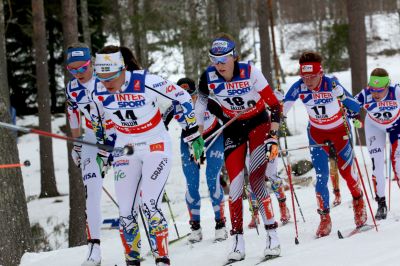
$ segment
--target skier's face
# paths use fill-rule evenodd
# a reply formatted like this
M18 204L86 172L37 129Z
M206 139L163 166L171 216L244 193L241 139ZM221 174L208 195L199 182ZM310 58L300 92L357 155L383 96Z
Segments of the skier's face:
M80 83L85 83L89 81L92 77L93 71L92 65L90 60L86 61L80 61L72 62L66 66L68 70Z
M231 81L233 77L234 67L235 58L231 55L227 55L227 57L225 63L213 63L213 64L221 76L227 81Z
M371 90L371 94L373 99L377 102L381 101L387 94L388 92L388 87L385 88L385 89L381 91L377 91Z
M116 93L121 90L121 88L125 80L125 71L124 69L116 72L104 73L97 73L96 75L97 79L99 79L106 89L111 93Z
M322 77L322 73L317 73L319 74L302 75L301 77L304 83L308 88L308 89L313 90L317 90L320 84Z

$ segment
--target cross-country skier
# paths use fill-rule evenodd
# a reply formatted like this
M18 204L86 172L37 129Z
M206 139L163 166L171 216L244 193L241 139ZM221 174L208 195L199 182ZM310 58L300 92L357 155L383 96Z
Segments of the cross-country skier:
M112 144L105 141L104 128L102 124L103 119L99 117L101 114L97 110L95 105L91 99L91 94L94 88L94 81L91 55L89 47L85 44L81 43L77 43L69 46L67 50L67 68L74 78L66 85L67 107L67 111L72 137L77 138L83 137L85 141ZM103 180L105 169L110 163L111 158L104 156L104 152L94 147L75 143L73 147L71 155L75 164L81 168L83 182L85 187L86 197L86 228L88 247L88 254L82 266L100 265L101 261L100 238L101 214L101 199ZM107 123L108 134L112 136L113 130L112 123ZM84 138L81 130L81 126L84 126ZM81 113L83 114L82 120Z
M369 80L368 87L363 90L354 97L366 111L365 124L366 141L373 166L373 176L372 176L378 207L375 217L377 220L386 219L387 213L387 209L385 197L385 193L384 156L386 144L386 134L388 134L391 145L391 154L390 158L392 162L393 171L397 180L400 173L400 153L398 144L400 136L400 106L399 102L400 96L400 85L391 83L388 72L382 68L375 68L371 73Z
M341 175L345 180L353 198L353 207L355 224L358 228L366 223L367 217L363 196L353 162L353 151L350 141L353 139L347 135L345 124L350 128L348 121L343 119L343 110L342 105L353 111L358 112L360 108L357 102L340 84L337 79L331 78L324 74L321 63L323 58L316 52L304 52L299 58L301 78L293 84L285 96L284 103L284 113L286 114L297 99L301 100L305 106L309 117L309 124L307 129L310 145L319 144L324 144L330 141L333 145L336 152L339 170ZM322 237L330 234L332 224L330 215L329 194L327 183L329 179L329 147L326 146L318 148L310 148L312 160L316 173L316 193L318 205L318 211L321 221L316 233L317 237Z
M151 245L156 265L170 265L168 250L168 231L166 218L161 209L161 202L171 166L172 155L170 138L164 125L157 101L157 96L162 96L172 101L178 101L182 107L183 121L187 135L185 141L189 143L193 149L194 161L199 159L204 147L204 141L198 131L191 97L187 92L178 86L158 76L150 74L140 68L133 54L128 48L113 46L106 46L97 53L95 63L96 84L93 96L94 101L104 109L114 123L117 137L115 147L133 146L134 151L133 155L118 154L114 153L115 190L119 206L122 243L125 249L125 256L127 265L140 265L140 243L138 215L142 210L148 222Z
M250 154L249 181L259 203L259 208L266 230L266 247L263 254L267 257L280 255L280 244L276 229L278 225L275 220L270 197L265 185L265 168L267 164L266 155L272 160L278 155L277 134L280 118L280 105L267 81L259 69L248 63L239 62L239 56L235 48L235 42L230 35L221 33L215 38L209 51L209 56L212 63L201 76L199 84L199 98L196 105L196 116L201 129L204 123L204 112L207 106L209 96L212 92L220 104L225 116L232 118L244 112L237 120L223 130L225 163L230 180L229 204L232 227L231 234L233 243L228 255L228 260L241 260L245 258L245 246L243 236L243 219L242 196L243 192L245 159L248 146ZM265 104L268 104L271 109L271 121L266 111Z
M228 235L225 225L224 206L224 193L219 178L224 159L223 150L223 136L219 135L216 140L208 150L205 155L206 163L206 179L210 197L215 216L215 241L219 241L227 239ZM200 225L200 212L201 200L199 191L200 179L200 169L198 164L191 158L189 145L184 141L187 134L186 130L182 130L180 147L182 163L182 167L186 180L187 187L186 194L186 202L189 212L190 218L191 232L188 238L189 242L198 242L202 240L202 229ZM215 100L210 99L208 103L208 107L204 115L204 120L205 124L203 134L203 138L205 139L221 127L220 121L214 114L218 113L221 117L222 111L220 106ZM173 101L173 103L165 112L163 116L166 127L174 117L179 123L184 122L183 109L177 101ZM197 90L194 81L189 78L183 78L178 80L177 84L187 91L191 95L193 103L196 103L197 97ZM211 141L205 143L206 148Z

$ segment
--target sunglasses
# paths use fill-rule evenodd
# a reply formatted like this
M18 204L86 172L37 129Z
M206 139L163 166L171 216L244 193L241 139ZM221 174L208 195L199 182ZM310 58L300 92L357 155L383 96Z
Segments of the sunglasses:
M301 78L304 80L308 80L316 78L320 76L320 74L311 74L307 75L301 75Z
M226 64L229 59L229 57L234 55L234 50L232 50L232 51L226 54L218 56L217 55L213 55L209 53L209 57L212 63L216 65L219 64Z
M112 81L112 80L117 78L121 75L122 71L123 70L119 70L117 73L109 77L105 78L100 77L96 74L95 73L95 77L102 82L108 82Z
M384 91L387 87L388 86L378 88L374 87L368 86L369 91L372 93L380 93Z
M77 68L73 68L69 66L67 66L67 70L73 75L76 75L80 73L81 74L86 72L91 62L91 60L88 60L88 61L79 67Z

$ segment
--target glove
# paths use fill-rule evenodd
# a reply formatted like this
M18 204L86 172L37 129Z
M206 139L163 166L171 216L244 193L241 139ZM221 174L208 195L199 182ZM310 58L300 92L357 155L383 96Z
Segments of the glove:
M277 157L279 152L278 149L278 139L276 131L272 130L271 130L269 134L267 134L267 138L265 142L265 148L266 158L268 161L272 161L273 160Z
M81 156L81 154L82 144L74 142L73 148L72 148L71 152L71 156L76 166L80 168Z
M360 120L356 119L351 120L353 121L353 126L356 128L362 128L363 126L363 124Z
M344 101L345 96L344 91L342 86L338 85L332 88L332 93L333 97L337 98L342 101L343 99Z
M194 161L197 161L201 156L204 150L204 138L203 140L202 136L198 136L197 138L193 140L190 144L193 152Z
M98 164L101 170L102 176L104 177L107 172L107 171L113 160L113 157L111 153L104 150L99 150L99 151L97 154L96 161Z

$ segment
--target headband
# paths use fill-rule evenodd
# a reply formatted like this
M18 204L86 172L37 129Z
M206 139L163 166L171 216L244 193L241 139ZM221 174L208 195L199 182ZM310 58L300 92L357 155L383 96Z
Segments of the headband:
M125 68L125 66L123 58L121 52L117 52L109 54L96 54L96 60L95 58L94 68L96 73L110 73L119 71Z
M322 72L322 67L320 62L305 62L300 64L300 75L306 75L313 74L317 74Z

